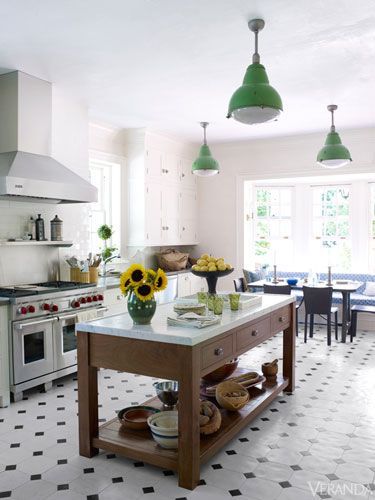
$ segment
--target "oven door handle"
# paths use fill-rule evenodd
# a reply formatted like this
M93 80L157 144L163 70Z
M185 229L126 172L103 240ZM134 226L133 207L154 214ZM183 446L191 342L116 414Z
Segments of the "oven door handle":
M39 321L24 323L17 324L16 327L17 329L21 330L24 328L32 326L38 326L38 325L52 322L57 321L57 318L55 317L51 318L50 318L39 320Z
M60 321L73 319L77 319L77 317L79 313L77 311L77 313L69 315L62 316L58 316L57 319ZM108 308L103 306L96 309L94 309L98 312L104 312L108 311ZM85 310L86 309L82 310L85 311Z

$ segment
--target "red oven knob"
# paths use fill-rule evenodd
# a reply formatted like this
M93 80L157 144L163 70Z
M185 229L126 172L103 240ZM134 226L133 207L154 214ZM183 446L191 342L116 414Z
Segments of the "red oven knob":
M98 296L94 295L93 297L92 295L92 299L94 302L98 301Z
M103 301L104 299L104 297L101 293L100 295L99 293L98 298L99 301Z
M30 313L34 313L35 311L35 307L33 305L29 305L31 306L28 306L28 312Z
M20 314L24 315L27 314L27 308L23 306L21 308L20 306L17 310L17 313Z
M58 309L58 305L54 304L51 305L51 309L53 312L57 312L59 308Z
M42 309L45 311L49 311L50 309L50 304L46 303L45 302L42 306Z
M72 307L75 308L79 308L80 306L80 302L78 300L74 300L72 303Z
M92 301L92 297L87 297L86 299L87 303L91 303Z
M85 297L81 297L80 299L80 303L83 304L84 304L88 301L87 300Z

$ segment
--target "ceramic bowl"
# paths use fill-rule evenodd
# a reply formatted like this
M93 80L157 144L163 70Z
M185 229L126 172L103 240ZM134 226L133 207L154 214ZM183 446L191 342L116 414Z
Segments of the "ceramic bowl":
M215 383L220 382L228 377L233 374L237 367L239 362L238 357L225 364L221 367L209 373L202 377L205 382L210 383Z
M118 418L121 424L121 429L129 429L142 430L148 428L147 418L151 416L156 413L161 411L157 409L149 406L135 406L129 407L123 409L118 412Z
M155 382L153 385L156 391L158 397L163 404L165 409L171 410L178 401L178 381L163 381L161 382Z
M163 412L157 413L147 418L147 422L151 431L152 435L154 439L162 448L171 449L178 449L178 411L165 411Z
M295 286L298 282L298 278L289 278L288 280L287 278L287 283L291 286Z

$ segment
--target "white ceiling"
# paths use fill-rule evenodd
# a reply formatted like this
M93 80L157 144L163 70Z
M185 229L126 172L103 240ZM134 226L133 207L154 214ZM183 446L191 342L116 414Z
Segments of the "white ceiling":
M197 122L204 120L212 122L208 132L209 142L292 134L329 129L329 117L326 105L333 102L339 105L336 120L338 130L375 125L374 85L375 77L375 0L253 0L2 0L0 4L0 69L5 70L18 69L65 87L87 103L92 118L124 127L147 126L192 140L200 140L201 130ZM228 102L234 90L240 85L253 51L253 36L247 28L247 20L262 16L267 24L260 36L260 54L271 83L282 96L285 111L278 122L255 126L247 126L225 118Z

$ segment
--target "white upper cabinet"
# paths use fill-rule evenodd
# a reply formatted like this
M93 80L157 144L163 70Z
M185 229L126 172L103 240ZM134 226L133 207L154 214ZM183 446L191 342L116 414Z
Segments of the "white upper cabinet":
M145 163L147 179L148 178L160 179L162 172L162 152L156 149L147 149L145 157Z
M127 157L129 177L128 182L128 244L132 246L144 245L149 246L188 245L197 243L197 211L196 178L191 172L192 161L188 159L191 146L170 139L156 134L143 131L129 132L127 136Z
M162 164L162 177L166 182L171 183L175 183L179 181L180 177L180 169L181 159L176 155L167 153L163 155Z
M195 189L196 187L197 180L196 176L192 173L192 166L193 160L185 158L181 158L181 165L180 167L182 188L191 188Z

